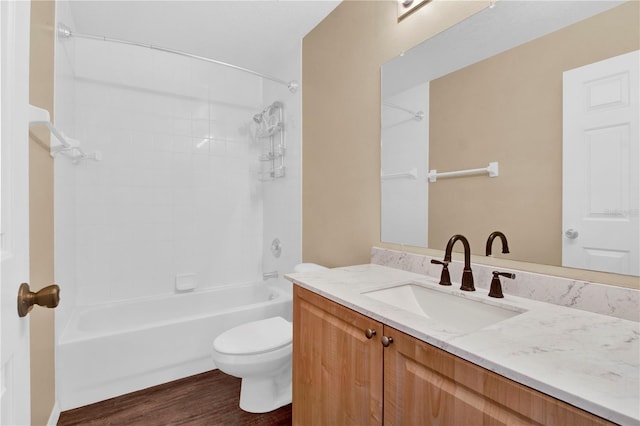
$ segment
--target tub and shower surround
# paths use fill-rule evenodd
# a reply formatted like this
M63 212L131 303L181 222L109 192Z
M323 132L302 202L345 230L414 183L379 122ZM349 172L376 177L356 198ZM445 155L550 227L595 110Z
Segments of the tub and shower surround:
M256 141L254 115L276 100L291 94L286 87L275 94L271 84L251 75L186 58L129 46L77 39L59 42L58 51L66 62L55 65L69 68L56 96L62 98L60 116L73 125L73 136L83 142L84 149L102 152L102 161L73 164L56 159L56 269L65 273L57 278L66 294L57 313L57 390L63 410L214 368L210 352L212 342L219 333L240 323L277 315L290 319L290 297L270 288L274 282L245 285L260 279L263 271L263 248L265 236L264 187L267 183L259 180L261 146ZM176 290L176 276L194 276L196 289L187 293ZM272 214L284 220L300 207L269 201L285 214ZM287 258L299 263L299 247L290 243L286 247ZM202 310L185 314L181 303L188 298ZM265 101L265 87L269 87L269 99ZM158 304L153 311L147 301Z

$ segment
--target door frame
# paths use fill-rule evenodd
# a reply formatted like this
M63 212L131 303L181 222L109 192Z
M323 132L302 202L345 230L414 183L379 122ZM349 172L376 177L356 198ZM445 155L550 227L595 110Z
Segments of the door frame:
M0 317L1 326L0 343L0 422L4 424L29 424L31 419L30 406L30 384L29 317L19 318L17 311L17 297L19 284L29 281L29 180L29 142L28 119L29 81L30 1L0 1L0 149L0 222Z

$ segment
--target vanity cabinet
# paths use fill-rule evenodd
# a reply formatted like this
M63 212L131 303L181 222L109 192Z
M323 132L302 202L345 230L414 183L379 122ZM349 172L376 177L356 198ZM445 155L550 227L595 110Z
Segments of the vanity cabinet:
M612 424L603 419L487 370L338 304L296 285L294 289L293 386L293 425L507 425L530 424L555 425L589 425ZM392 340L385 348L382 343L387 338Z
M478 366L390 327L384 325L384 335L393 338L393 342L384 351L384 425L523 425L527 424L556 425L598 425L611 424L603 419Z
M382 332L382 324L302 288L294 285L293 324L293 400L292 412L293 424L302 426L317 425L382 425L382 393L383 348L376 336ZM370 330L372 338L367 338L366 330Z

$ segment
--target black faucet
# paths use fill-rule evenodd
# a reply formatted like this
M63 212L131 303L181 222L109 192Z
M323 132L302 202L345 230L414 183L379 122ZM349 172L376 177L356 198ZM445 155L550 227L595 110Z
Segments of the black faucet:
M509 253L508 243L506 236L502 232L498 231L493 231L489 236L486 243L486 256L490 256L492 253L492 245L495 238L499 237L502 243L502 253Z
M452 259L452 250L453 246L458 240L462 241L464 248L465 265L463 270L462 283L460 289L464 291L475 291L474 281L470 264L471 260L470 246L467 238L460 234L456 234L450 238L447 244L445 252L444 263L448 265Z

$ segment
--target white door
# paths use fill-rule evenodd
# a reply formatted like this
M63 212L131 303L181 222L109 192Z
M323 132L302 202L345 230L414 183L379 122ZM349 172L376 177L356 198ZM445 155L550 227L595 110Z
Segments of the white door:
M640 182L639 172L640 160L639 107L640 89L639 78L640 50L568 71L564 73L563 88L563 266L633 275L640 275L640 238L639 217Z
M0 353L0 425L28 425L30 421L30 384L29 317L19 318L17 311L17 295L20 284L29 280L28 191L28 95L30 2L26 1L0 1L0 166Z

